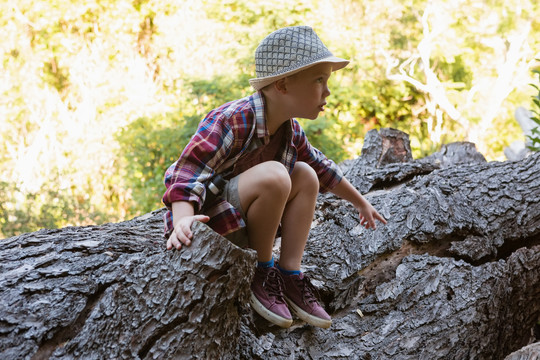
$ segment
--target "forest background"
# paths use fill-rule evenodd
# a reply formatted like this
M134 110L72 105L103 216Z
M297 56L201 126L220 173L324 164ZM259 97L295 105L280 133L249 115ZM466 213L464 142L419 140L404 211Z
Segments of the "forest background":
M0 75L0 238L40 229L121 221L161 207L162 179L165 169L176 160L202 117L216 105L253 93L247 80L254 76L253 52L258 44L268 33L284 26L311 25L334 54L351 60L349 67L332 75L327 110L315 121L301 120L312 143L338 162L360 155L364 134L372 128L392 127L409 133L414 156L422 157L453 141L472 141L489 160L504 160L503 149L515 140L525 140L513 113L519 105L531 109L532 82L540 47L540 7L536 0L310 0L291 2L240 0L217 1L113 0L0 0L0 52L2 67Z

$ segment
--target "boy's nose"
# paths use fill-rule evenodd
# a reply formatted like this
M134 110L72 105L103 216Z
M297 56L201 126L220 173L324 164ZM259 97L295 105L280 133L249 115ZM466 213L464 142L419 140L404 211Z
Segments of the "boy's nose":
M325 98L329 96L331 93L328 86L325 86L325 92L324 90L323 95Z

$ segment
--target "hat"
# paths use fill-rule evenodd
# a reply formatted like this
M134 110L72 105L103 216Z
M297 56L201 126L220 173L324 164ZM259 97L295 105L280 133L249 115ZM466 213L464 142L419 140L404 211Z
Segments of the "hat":
M333 71L338 70L346 66L350 61L336 57L329 51L311 27L307 26L295 26L293 27L287 27L277 30L270 34L260 43L255 52L256 77L249 80L250 84L255 90L259 90L279 79L298 72L316 64L326 62L330 62L335 64L332 68Z

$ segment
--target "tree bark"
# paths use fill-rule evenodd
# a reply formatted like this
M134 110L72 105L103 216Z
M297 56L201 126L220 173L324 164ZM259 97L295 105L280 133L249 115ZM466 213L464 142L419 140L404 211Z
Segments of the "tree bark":
M412 160L407 135L392 129L368 132L362 157L344 164L347 178L363 192L389 223L374 230L363 229L353 206L327 193L319 197L314 225L304 255L303 270L320 289L322 300L334 319L331 329L314 328L296 319L289 330L267 324L248 307L249 287L255 262L255 252L232 245L203 224L195 224L193 245L180 251L166 251L162 237L161 210L119 224L47 230L2 240L0 271L0 358L78 358L93 359L108 358L293 359L533 359L540 344L526 345L539 340L532 331L540 316L540 207L540 153L517 162L486 162L470 143L448 144L438 153L422 160Z
M2 241L0 286L0 359L106 359L189 358L194 354L200 358L220 358L222 354L233 354L236 350L241 315L248 311L247 301L255 256L253 251L239 249L202 224L194 226L196 235L192 246L179 252L166 251L162 239L162 210L124 223L56 230L43 230Z
M535 343L527 346L509 355L506 359L507 360L536 360L540 359L540 341Z

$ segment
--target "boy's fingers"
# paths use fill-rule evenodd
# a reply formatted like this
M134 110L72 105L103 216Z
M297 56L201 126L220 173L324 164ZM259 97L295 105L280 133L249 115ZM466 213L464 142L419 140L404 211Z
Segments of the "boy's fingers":
M175 230L171 235L168 240L167 243L167 249L169 250L173 248L173 247L177 249L177 250L181 249L182 245L183 244L187 246L189 246L191 242L183 233L182 231Z
M185 221L181 221L177 223L171 235L167 241L167 249L169 250L173 248L180 249L182 245L189 246L191 243L191 239L193 235L191 230L191 226L194 221L208 222L210 218L206 215L196 215Z
M173 232L169 238L167 242L167 249L169 250L173 248L179 249L181 248L181 244L180 243L176 237L175 233Z
M184 244L188 246L189 246L191 242L190 239L192 235L191 231L188 226L186 230L186 227L183 225L181 225L179 231L176 232L176 236L179 241Z
M189 245L183 240L182 240L175 236L172 243L175 248L179 250L182 246L182 244Z
M182 225L180 230L181 230L179 235L178 236L181 242L185 243L192 237L190 226Z
M206 223L207 222L208 222L210 218L208 217L210 216L202 215L196 215L195 218L195 220Z

